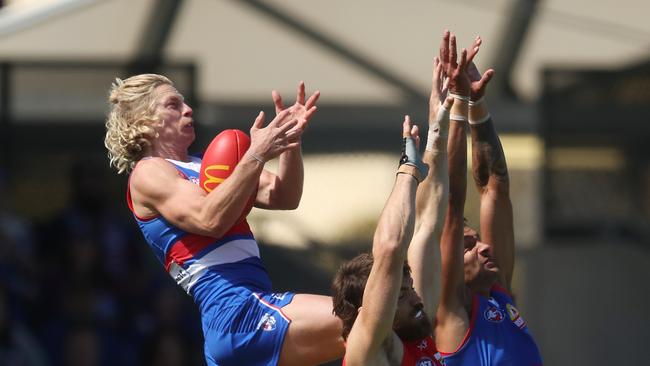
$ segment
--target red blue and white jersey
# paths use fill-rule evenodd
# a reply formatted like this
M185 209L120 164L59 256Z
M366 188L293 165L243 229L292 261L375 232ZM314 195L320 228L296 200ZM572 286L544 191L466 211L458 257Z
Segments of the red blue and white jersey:
M207 310L204 306L210 307L226 301L229 295L237 295L242 292L271 292L271 282L267 272L261 261L258 246L247 222L243 220L236 224L221 238L214 238L190 233L172 225L161 215L150 218L140 218L133 214L149 246L170 275L188 294L192 295L203 311ZM177 168L181 176L198 185L201 162L199 158L192 157L190 163L166 159ZM133 206L127 189L127 199L130 209Z
M542 366L541 354L523 319L515 307L514 302L508 291L496 284L492 289L489 298L475 294L472 301L472 310L468 332L457 351L452 353L441 352L445 360L446 366L474 365L479 366Z
M433 339L429 336L419 341L413 342L403 342L404 353L401 366L446 366L441 355L437 350Z
M400 366L446 366L443 358L436 348L436 346L431 336L429 336L419 341L410 342L402 341L403 349L403 354ZM342 364L342 366L346 366L346 362L344 357Z

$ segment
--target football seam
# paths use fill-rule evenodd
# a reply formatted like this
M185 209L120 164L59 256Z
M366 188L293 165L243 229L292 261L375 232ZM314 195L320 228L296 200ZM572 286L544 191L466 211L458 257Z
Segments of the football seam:
M233 130L234 134L235 134L237 150L237 163L239 162L241 158L240 143L240 139L239 135L236 130Z

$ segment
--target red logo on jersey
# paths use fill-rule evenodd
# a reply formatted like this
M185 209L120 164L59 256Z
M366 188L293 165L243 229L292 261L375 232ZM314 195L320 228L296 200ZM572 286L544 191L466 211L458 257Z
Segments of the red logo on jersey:
M484 315L486 320L498 323L504 320L504 316L503 312L499 309L493 306L491 306L485 311Z

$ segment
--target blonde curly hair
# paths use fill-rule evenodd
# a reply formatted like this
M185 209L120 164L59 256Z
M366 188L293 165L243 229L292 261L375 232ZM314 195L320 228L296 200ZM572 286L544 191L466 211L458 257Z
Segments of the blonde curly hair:
M156 104L154 91L158 86L165 85L173 86L172 81L165 76L154 74L139 74L122 80L117 77L110 90L109 101L110 107L106 122L106 134L104 142L107 149L110 165L115 167L119 173L129 173L133 168L136 162L143 157L146 149L151 145L151 141L159 136L153 127L159 121L155 114Z

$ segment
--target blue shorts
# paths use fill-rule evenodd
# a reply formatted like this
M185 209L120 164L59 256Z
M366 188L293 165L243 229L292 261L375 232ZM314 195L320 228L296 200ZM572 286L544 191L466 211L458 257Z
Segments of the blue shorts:
M244 298L233 299L232 303L204 315L203 322L205 343L204 348L205 355L208 366L276 366L279 358L285 335L291 321L280 309L290 303L294 297L294 293L253 293Z

